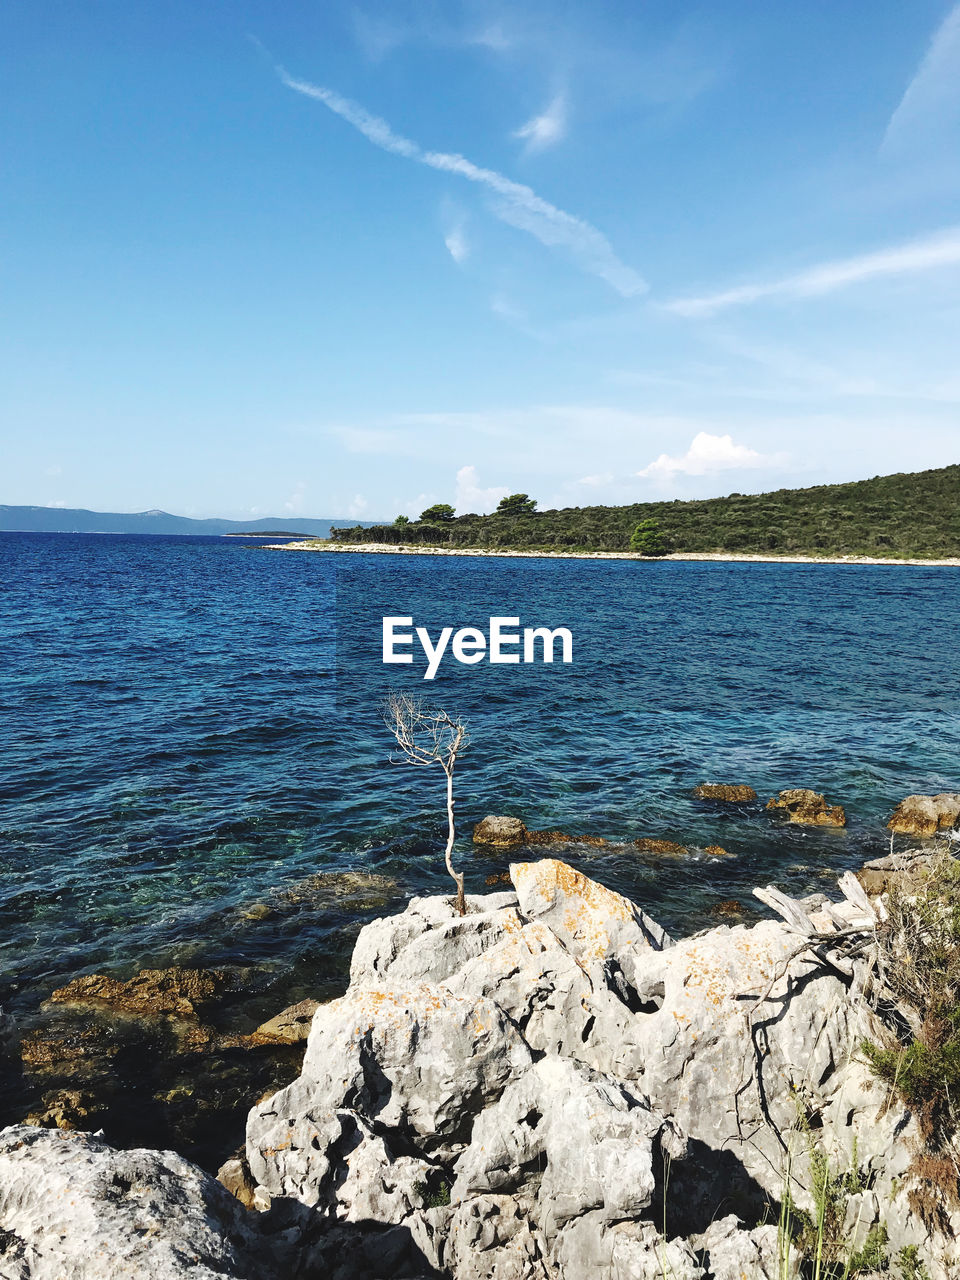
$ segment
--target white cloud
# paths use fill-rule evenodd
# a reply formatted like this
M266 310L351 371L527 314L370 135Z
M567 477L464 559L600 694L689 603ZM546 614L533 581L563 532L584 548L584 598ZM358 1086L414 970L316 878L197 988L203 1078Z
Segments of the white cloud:
M876 279L960 264L960 227L953 227L932 235L868 254L826 263L776 281L742 286L714 294L678 299L665 305L668 310L687 317L707 317L732 306L741 306L772 297L801 298L819 296L850 285Z
M941 134L945 125L956 124L960 118L960 3L951 10L934 35L926 54L888 123L883 142L884 149L906 142L928 127Z
M451 227L444 237L445 246L455 262L460 265L469 257L471 249L465 233L464 223L460 222Z
M559 142L567 135L567 109L564 95L558 93L542 114L534 116L512 134L514 138L525 141L527 145L525 150L531 153L539 152Z
M588 272L602 279L624 297L633 296L648 290L646 283L636 271L619 260L605 236L589 223L556 207L536 194L530 187L516 182L493 170L481 167L459 154L427 151L414 142L395 133L387 123L333 90L292 78L283 68L277 67L278 75L287 87L322 103L356 129L373 144L390 153L442 172L449 173L486 188L500 198L492 206L497 217L511 225L528 232L547 247L564 249Z
M363 495L357 494L348 505L347 512L348 516L357 519L361 519L368 508L369 504L367 500Z
M662 454L653 462L636 473L641 478L671 479L674 475L702 476L728 470L761 468L772 464L776 459L761 454L746 446L735 443L730 435L715 435L702 431L694 437L686 453L678 457Z
M45 504L47 508L58 509L66 508L67 504L64 500L57 500L53 501L49 501Z
M294 513L299 513L303 511L305 499L306 483L301 481L296 484L294 491L284 503L284 509L289 512Z
M609 472L599 474L582 476L577 483L581 485L593 488L604 487L613 483L615 478L613 474Z
M456 493L454 505L459 514L470 513L485 514L494 509L501 499L511 493L507 487L493 486L484 488L479 485L476 468L471 465L465 465L456 472Z

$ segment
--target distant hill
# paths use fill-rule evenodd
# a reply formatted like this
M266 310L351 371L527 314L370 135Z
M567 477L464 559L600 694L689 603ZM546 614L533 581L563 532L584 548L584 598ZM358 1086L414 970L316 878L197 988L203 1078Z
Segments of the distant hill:
M241 521L214 518L196 519L174 515L158 510L135 513L103 513L80 509L0 505L0 531L37 532L84 532L178 535L215 535L231 533L268 533L280 530L295 534L328 537L333 526L348 527L372 523L340 519L268 517L259 520Z
M960 464L939 469L891 475L860 481L751 495L736 494L707 500L638 503L628 506L567 508L520 515L463 515L444 523L412 522L400 528L384 526L335 533L338 542L408 543L454 547L626 550L638 521L657 520L668 550L681 553L716 552L791 555L867 555L873 557L935 558L960 556Z

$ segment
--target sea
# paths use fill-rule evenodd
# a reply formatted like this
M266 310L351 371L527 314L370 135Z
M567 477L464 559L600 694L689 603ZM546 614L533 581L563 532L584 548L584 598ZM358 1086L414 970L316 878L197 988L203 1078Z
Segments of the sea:
M716 924L718 903L736 901L745 921L765 913L751 889L771 883L794 895L829 890L838 874L890 849L886 820L903 795L960 789L960 568L319 554L267 550L252 539L0 533L0 1004L29 1015L55 987L84 972L129 976L141 968L181 964L242 969L274 1002L343 989L353 939L364 921L417 895L451 891L442 860L446 823L443 771L404 765L381 717L383 698L400 689L465 720L470 740L456 767L457 861L472 893L500 888L512 855L473 845L471 827L486 814L516 815L533 828L604 837L608 846L563 845L556 856L632 898L675 934ZM573 638L572 663L441 663L435 680L423 680L425 663L382 664L382 617L407 617L434 636L443 626L488 628L491 616L517 617L520 627L567 627ZM844 829L791 826L763 806L768 798L792 787L811 787L848 812ZM693 788L702 781L747 783L759 793L753 806L717 806L694 799ZM679 858L641 854L629 843L643 836L685 845Z

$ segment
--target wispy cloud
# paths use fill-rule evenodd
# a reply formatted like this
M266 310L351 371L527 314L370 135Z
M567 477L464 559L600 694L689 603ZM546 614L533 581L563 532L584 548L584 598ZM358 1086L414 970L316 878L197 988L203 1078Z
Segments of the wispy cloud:
M771 456L763 455L747 446L733 442L731 434L716 435L701 431L693 439L686 453L675 457L663 453L654 461L636 473L640 478L669 480L678 474L690 476L703 476L729 470L752 469L773 465L777 460Z
M460 266L470 255L470 245L467 238L463 221L458 221L449 228L444 237L444 243L453 260Z
M565 95L557 94L542 114L534 116L513 133L513 137L526 143L525 150L529 153L536 153L556 144L566 136L567 128L567 109Z
M646 291L647 284L638 273L619 259L605 236L589 223L558 208L542 198L528 186L516 182L494 170L481 167L459 154L429 151L393 131L388 123L333 90L291 77L283 68L277 67L278 73L286 87L322 103L350 124L373 144L388 152L436 170L455 175L492 191L497 198L493 205L493 212L505 222L528 232L546 246L564 250L585 270L601 278L623 296L633 296Z
M507 487L500 486L482 487L479 482L476 466L466 465L457 470L456 481L455 508L460 513L472 512L484 515L495 508L499 501L511 492Z
M799 299L823 295L848 286L878 278L934 269L960 263L960 226L939 233L865 255L829 262L777 280L740 286L718 293L677 299L666 304L667 309L681 315L692 317L710 316L727 308L746 305L769 298L783 297Z
M905 141L929 126L939 133L947 123L957 124L960 119L960 3L950 11L937 30L921 63L889 120L883 141L884 149Z

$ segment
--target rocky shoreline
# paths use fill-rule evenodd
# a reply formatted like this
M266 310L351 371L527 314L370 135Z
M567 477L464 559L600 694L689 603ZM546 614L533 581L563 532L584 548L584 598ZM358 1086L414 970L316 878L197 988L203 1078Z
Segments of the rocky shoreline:
M651 561L651 557L637 553L608 551L576 552L549 550L491 549L470 547L448 548L416 544L336 543L318 539L304 539L277 544L263 544L255 549L340 553L518 558L549 558ZM927 567L960 567L960 558L922 559L872 557L852 555L837 557L822 557L797 555L787 556L723 553L677 553L662 555L655 560L675 561L735 563L870 565L914 566Z
M927 1162L919 1116L870 1071L860 1046L884 1036L872 950L892 884L912 884L932 854L897 853L840 880L840 894L793 901L769 888L756 895L781 918L714 927L675 942L639 907L554 857L512 863L509 890L470 897L462 919L446 898L421 898L363 927L355 944L347 992L337 1000L295 1007L240 1037L212 1032L203 1013L226 977L186 970L148 971L127 982L85 976L54 992L54 1005L102 1009L177 1037L178 1052L194 1056L198 1093L223 1094L225 1077L204 1069L215 1057L262 1052L272 1065L255 1089L239 1084L230 1112L248 1111L246 1143L214 1177L171 1151L121 1150L94 1133L99 1118L77 1099L0 1132L0 1278L129 1276L342 1277L445 1276L461 1280L671 1276L693 1280L803 1276L800 1245L785 1259L782 1208L815 1219L825 1167L844 1190L839 1233L864 1259L852 1275L885 1274L937 1280L960 1273L960 1212ZM889 822L893 831L927 838L952 829L960 818L960 796L908 797ZM564 842L562 833L529 832L517 819L487 819L476 836L514 848ZM36 1049L0 1010L0 1069L8 1084ZM837 808L808 791L785 794L811 823ZM72 1044L46 1045L51 1061L72 1051L83 1068L83 1036Z

